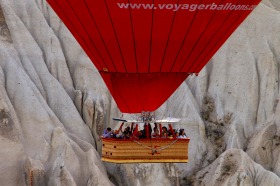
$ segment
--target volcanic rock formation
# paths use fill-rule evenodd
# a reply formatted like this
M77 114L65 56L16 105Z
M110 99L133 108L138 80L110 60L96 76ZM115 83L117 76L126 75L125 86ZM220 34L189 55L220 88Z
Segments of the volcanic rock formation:
M110 118L121 115L97 71L71 34L53 11L44 0L0 0L0 170L0 185L98 185L102 186L111 185L232 185L280 185L279 157L280 149L280 106L279 102L280 26L280 0L264 0L235 32L197 77L192 75L184 82L167 102L157 111L157 115L170 115L183 119L176 127L183 127L191 139L189 147L189 164L117 164L103 163L100 159L101 144L99 136L106 127L118 128Z

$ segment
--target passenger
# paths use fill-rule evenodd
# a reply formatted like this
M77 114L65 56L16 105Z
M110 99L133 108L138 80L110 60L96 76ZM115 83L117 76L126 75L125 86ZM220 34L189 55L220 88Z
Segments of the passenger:
M138 131L134 137L137 139L141 139L146 138L145 134L144 134L143 130L139 131Z
M121 138L122 140L123 136L123 133L121 131L115 130L113 134L114 138L119 138L117 139Z
M111 129L110 127L109 127L105 129L103 135L105 135L112 130Z
M171 135L173 137L171 130L169 130L171 129L167 130L168 138L171 138Z
M112 131L110 127L108 127L108 128L104 130L104 134L101 136L104 138L109 138L113 137L113 135Z
M184 129L180 129L179 136L178 138L187 138L187 136L184 131Z
M143 130L139 131L140 136L139 134L139 139L143 139L147 137L146 136L144 132L143 131L145 130Z
M168 137L172 139L173 139L173 134L175 134L175 130L173 128L173 131L169 129L168 132Z
M130 127L126 127L124 131L128 132L129 135L133 134L132 133L130 129Z
M175 134L176 138L179 138L179 132L176 131Z
M130 136L128 132L126 131L124 131L123 135L123 139L130 139Z
M169 134L166 127L162 127L162 138L168 138Z
M158 128L156 127L155 126L153 130L155 131L152 133L152 137L155 138L159 138L160 137Z
M117 130L112 130L111 136L112 138L116 138L116 136Z

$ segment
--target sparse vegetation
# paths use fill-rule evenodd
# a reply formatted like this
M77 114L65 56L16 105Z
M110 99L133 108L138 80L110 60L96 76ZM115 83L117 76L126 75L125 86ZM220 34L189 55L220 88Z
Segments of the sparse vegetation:
M95 112L96 120L95 118L96 126L96 130L99 135L101 135L103 132L103 124L102 124L104 121L104 117L103 113L96 109Z
M4 14L0 5L0 36L5 36L2 38L0 38L0 42L3 41L10 42L12 41L10 33L7 25L5 19Z
M226 144L224 138L225 133L230 125L232 116L232 113L227 113L222 117L224 118L218 118L215 107L214 100L211 96L208 95L204 97L201 115L203 119L205 122L206 135L212 145L212 147L214 150L214 155L216 159L221 153L223 153L226 149ZM214 160L208 160L208 163L210 163Z
M8 112L3 109L0 109L0 128L5 127L7 127L9 123L9 116Z
M280 136L274 135L272 141L273 139L273 148L277 148L280 144Z
M0 5L0 25L4 23L5 21L4 15L2 9Z

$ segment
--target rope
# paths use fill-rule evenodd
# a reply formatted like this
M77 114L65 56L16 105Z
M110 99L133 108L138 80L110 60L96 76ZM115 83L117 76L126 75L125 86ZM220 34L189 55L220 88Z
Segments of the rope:
M166 116L167 118L169 113L169 117L171 112L172 116L173 117L177 117L175 116L179 113L177 112L182 110L182 109L180 104L174 109L173 108L172 113L170 109L174 106L175 103L183 103L182 102L186 96L189 90L188 91L189 86L186 82L187 79L181 84L185 83L188 88L185 88L181 91L183 91L183 94L179 94L183 96L176 96L175 98L175 92L179 91L177 89L172 95L172 96L167 99L166 103L166 107L163 112L162 114L162 118L161 119L165 118ZM181 85L177 88L180 89L178 88L182 86L183 85ZM172 98L173 100L170 99ZM189 76L188 77L189 79ZM172 103L169 103L170 102Z
M175 140L171 143L163 147L158 149L146 146L147 145L144 145L138 141L134 140L133 141L139 145L152 151L152 155L154 155L156 153L166 149L171 146L178 141L176 140L178 139Z
M166 103L166 107L162 115L162 116L161 120L162 119L168 116L168 114L170 114L171 109L174 105L176 102L177 104L179 99L179 103L183 103L182 102L187 94L188 89L186 87L184 90L183 88L184 94L181 95L183 96L176 96L173 100L167 100ZM173 116L175 117L178 112L182 110L182 108L180 109L178 108L182 106L180 105L179 105L173 110L172 111L172 118ZM172 99L174 95L173 94L169 99L172 97ZM171 101L171 105L169 102ZM182 82L185 83L185 82L186 81ZM172 93L174 94L176 92ZM179 124L181 122L180 120ZM187 84L186 86L188 86Z

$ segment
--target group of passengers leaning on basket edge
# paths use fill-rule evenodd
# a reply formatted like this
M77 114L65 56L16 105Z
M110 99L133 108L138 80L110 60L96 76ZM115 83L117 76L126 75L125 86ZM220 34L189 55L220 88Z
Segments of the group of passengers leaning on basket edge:
M186 133L185 135L184 129L172 129L171 125L169 125L169 129L167 129L167 127L159 125L159 127L156 123L155 126L152 132L152 128L150 123L146 123L143 130L138 130L138 125L134 127L133 123L131 127L126 127L123 131L122 129L123 123L118 130L113 130L110 128L105 129L103 134L102 135L103 138L109 138L128 139L136 139L155 138L167 138L171 139L178 138L187 138Z

